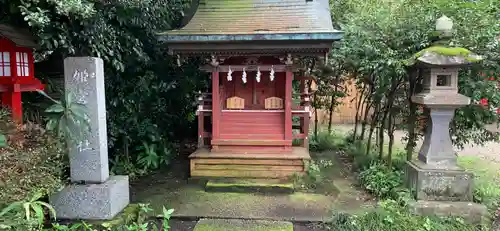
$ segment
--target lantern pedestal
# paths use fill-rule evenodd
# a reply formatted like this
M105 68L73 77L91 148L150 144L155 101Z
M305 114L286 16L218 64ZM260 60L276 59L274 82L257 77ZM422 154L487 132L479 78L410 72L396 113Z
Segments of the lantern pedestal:
M408 186L417 200L408 205L411 213L435 216L441 216L462 217L472 223L483 223L488 213L486 206L472 202L473 200L473 174L465 171L457 166L446 169L441 168L437 169L430 165L426 164L421 161L412 161L407 163L406 173Z
M472 201L473 183L473 175L456 166L449 169L437 169L420 161L409 161L406 172L409 186L417 200L440 201Z
M488 215L487 210L485 206L480 204L468 202L463 202L457 201L453 202L445 201L415 201L409 203L410 212L417 214L426 214L431 216L452 217L463 217L466 221L474 224L478 224L482 223L489 222L489 220L484 218Z

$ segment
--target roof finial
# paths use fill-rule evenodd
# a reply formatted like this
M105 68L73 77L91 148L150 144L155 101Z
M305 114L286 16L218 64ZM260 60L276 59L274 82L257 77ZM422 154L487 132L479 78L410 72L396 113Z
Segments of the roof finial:
M292 65L293 63L293 58L291 54L287 54L287 58L285 62L286 65Z
M217 62L217 57L215 55L211 55L211 63L210 63L213 67L217 67L219 64L218 60Z

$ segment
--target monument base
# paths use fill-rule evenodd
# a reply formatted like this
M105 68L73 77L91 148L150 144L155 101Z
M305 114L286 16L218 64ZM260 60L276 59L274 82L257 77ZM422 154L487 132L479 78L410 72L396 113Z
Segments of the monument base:
M451 167L448 169L441 168L437 169L420 161L407 162L407 183L413 194L416 200L435 201L461 201L468 202L473 200L473 177L472 173L467 172L455 166Z
M469 222L477 224L489 221L487 219L488 211L485 205L469 202L456 202L434 201L416 201L409 204L410 211L414 214L432 216L460 217Z
M111 219L124 209L129 203L130 198L129 193L129 181L128 176L110 176L106 182L99 184L70 185L50 197L50 202L56 211L56 215L58 219L73 219L96 220L106 220Z

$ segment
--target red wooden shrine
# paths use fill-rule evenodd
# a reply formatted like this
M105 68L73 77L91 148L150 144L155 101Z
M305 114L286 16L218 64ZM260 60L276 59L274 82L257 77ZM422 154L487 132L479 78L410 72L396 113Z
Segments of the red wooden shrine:
M34 66L33 49L37 46L34 40L26 31L17 30L10 26L0 24L0 81L1 105L9 107L12 111L13 119L19 122L22 122L22 109L21 92L43 90L44 88L43 84L34 76Z
M212 90L199 96L198 117L198 150L190 155L190 174L195 177L230 177L281 178L305 172L307 161L310 157L308 149L309 120L311 115L309 84L313 79L300 76L297 60L302 57L324 57L329 52L333 42L341 38L341 32L333 29L327 1L308 1L286 0L280 1L240 0L241 4L224 4L224 1L210 0L200 0L196 12L188 17L190 21L181 29L163 33L159 39L168 43L170 51L182 58L186 56L205 57L208 62L202 69L210 73ZM299 81L299 90L294 98L293 81Z

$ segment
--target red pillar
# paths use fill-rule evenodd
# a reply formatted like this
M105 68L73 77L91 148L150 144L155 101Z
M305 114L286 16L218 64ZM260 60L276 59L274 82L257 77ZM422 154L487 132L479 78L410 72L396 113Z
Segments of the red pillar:
M293 139L292 136L292 114L291 109L292 105L292 88L293 72L289 70L286 71L285 98L285 106L284 110L285 112L285 140L290 141Z
M218 140L219 136L219 124L221 109L220 110L220 105L219 78L219 73L217 68L214 68L212 72L212 141L217 140ZM212 145L212 149L214 150L218 150L218 146L216 145Z
M300 106L303 106L303 102L304 98L303 94L305 91L306 86L305 81L306 80L302 79L301 78L299 87L300 99ZM300 131L301 133L306 135L307 137L307 132L305 132L305 118L301 116L299 119L300 121ZM301 140L301 144L304 145L305 140Z
M202 148L205 146L204 141L204 113L201 111L199 111L198 118L198 148Z
M309 133L309 129L310 119L309 115L306 115L306 117L304 117L303 126L303 132L305 136L305 137L302 144L304 148L305 147L309 152L309 136L308 138Z
M7 106L11 111L13 120L18 122L22 122L22 108L21 93L18 84L15 84L11 92L3 92L2 95L2 105Z

